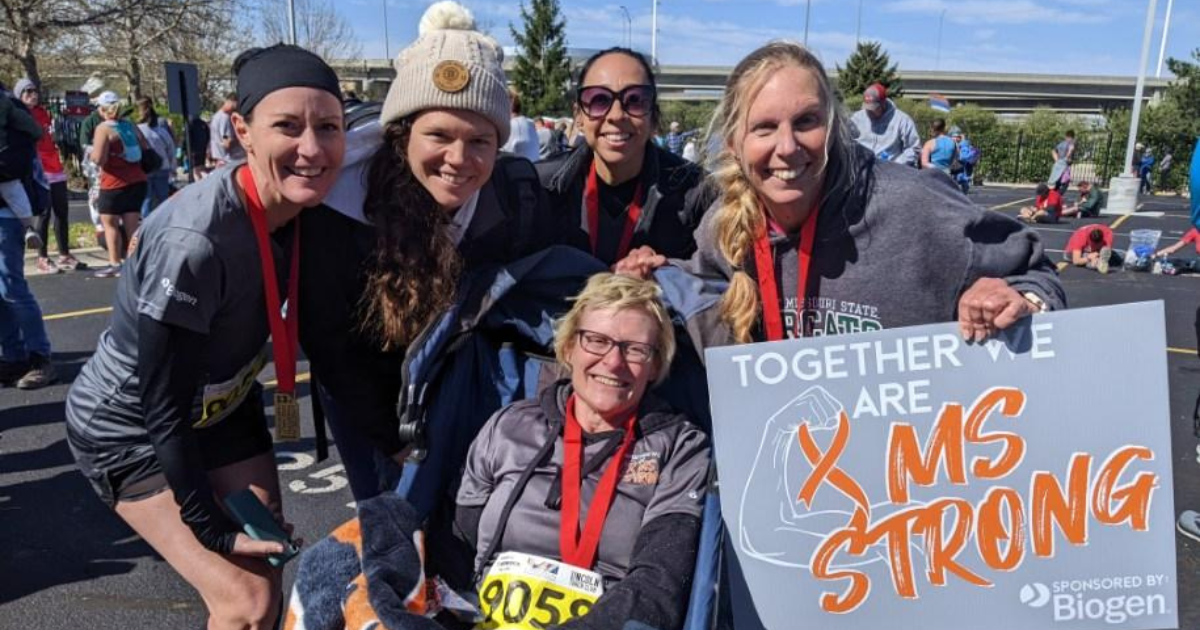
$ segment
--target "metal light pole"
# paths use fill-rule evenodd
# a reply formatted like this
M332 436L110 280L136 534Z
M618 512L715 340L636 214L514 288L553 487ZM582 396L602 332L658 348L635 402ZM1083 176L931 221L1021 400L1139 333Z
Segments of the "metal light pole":
M940 59L942 44L942 38L944 18L946 13L946 9L943 9L939 17L937 41L937 48L935 66L935 70L940 70Z
M623 12L626 23L624 42L625 48L631 48L631 16L626 6L620 4L619 9Z
M806 48L808 47L808 40L809 28L811 9L811 0L806 0L805 25L803 43Z
M1162 34L1156 74L1156 78L1160 78L1164 61L1165 53L1170 25L1173 4L1173 0L1168 0L1165 19Z
M293 45L297 45L297 34L295 12L295 4L294 0L288 0L289 21L290 43Z
M390 51L389 31L387 7L387 0L383 0L383 12L385 44L385 59L391 60Z
M1123 174L1111 181L1108 207L1109 213L1130 214L1136 212L1139 181L1131 166L1137 134L1142 104L1146 71L1154 25L1157 0L1149 0L1145 25L1131 120L1122 170Z
M658 0L652 0L652 10L651 59L652 65L657 66L657 37L658 33L657 24L657 14Z
M862 8L863 1L859 0L858 7L857 15L856 40L856 47L860 43L861 37Z

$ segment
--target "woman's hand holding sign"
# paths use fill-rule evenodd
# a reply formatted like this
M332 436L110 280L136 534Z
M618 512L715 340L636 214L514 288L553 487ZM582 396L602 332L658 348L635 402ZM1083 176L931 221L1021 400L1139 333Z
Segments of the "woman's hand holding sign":
M964 340L978 342L983 342L998 331L1009 327L1021 319L1040 310L1037 306L1010 286L1003 278L980 278L960 298L957 311L960 331Z

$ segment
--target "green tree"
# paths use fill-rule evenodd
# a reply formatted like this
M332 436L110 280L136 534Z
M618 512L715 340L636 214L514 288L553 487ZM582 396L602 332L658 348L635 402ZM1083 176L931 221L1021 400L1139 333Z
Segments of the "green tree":
M510 23L510 32L519 50L511 75L512 83L521 96L523 111L537 115L547 115L558 116L567 114L569 110L567 95L570 78L570 71L565 38L565 20L562 16L558 0L531 0L528 8L523 2L520 6L523 30L519 31Z
M1191 132L1195 132L1200 123L1200 65L1184 60L1171 58L1167 61L1169 70L1175 75L1176 80L1171 82L1166 92L1166 98L1177 105L1187 121L1191 123ZM1192 51L1191 56L1194 61L1200 62L1200 48Z
M860 95L872 84L878 82L887 87L889 96L902 96L904 91L897 64L892 63L879 42L864 41L859 43L855 50L847 60L845 67L837 65L837 85L840 92L846 97Z

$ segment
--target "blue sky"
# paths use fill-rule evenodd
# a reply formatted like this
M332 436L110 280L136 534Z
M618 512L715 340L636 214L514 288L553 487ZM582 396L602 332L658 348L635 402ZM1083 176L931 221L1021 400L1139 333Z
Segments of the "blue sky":
M901 69L1124 75L1136 75L1148 2L1142 0L861 0L861 38L880 41ZM662 64L732 65L760 44L774 38L803 39L806 0L660 0L658 53ZM568 46L597 49L625 43L624 5L631 16L633 47L649 52L651 45L651 0L559 0L567 22ZM341 0L334 3L356 32L367 58L384 58L383 2L387 1L388 27L391 54L416 37L416 25L429 0ZM830 66L843 62L855 46L859 15L857 0L812 0L808 42ZM1192 49L1200 46L1200 4L1193 0L1174 0L1166 55L1187 59ZM518 0L463 0L481 25L503 44L512 45L508 24L520 24ZM1168 0L1159 0L1147 73L1154 75ZM945 10L940 60L938 52L938 22Z

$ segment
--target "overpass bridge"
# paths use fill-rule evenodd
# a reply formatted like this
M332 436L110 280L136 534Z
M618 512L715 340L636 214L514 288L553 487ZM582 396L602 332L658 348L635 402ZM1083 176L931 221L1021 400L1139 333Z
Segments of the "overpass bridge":
M934 71L905 71L901 73L904 82L905 95L916 100L926 100L932 92L950 98L951 103L974 103L1002 114L1021 115L1039 106L1076 114L1100 114L1106 109L1131 106L1137 77L1094 75L1090 76ZM733 67L662 65L657 76L662 100L705 101L718 99ZM353 89L361 95L381 99L396 75L388 59L336 61L332 63L346 89ZM60 89L81 85L89 76L105 71L102 65L85 61L68 70L48 73L48 84ZM1149 102L1159 98L1169 84L1169 79L1147 78L1143 98ZM572 51L572 64L580 64L590 51ZM115 77L105 77L110 85L122 85L124 81ZM509 54L505 62L506 69L511 69L515 55ZM829 69L831 76L836 78L836 71Z
M1024 114L1039 106L1076 114L1100 114L1106 109L1130 106L1135 93L1136 77L1095 75L1081 76L1032 74L931 71L903 71L905 95L916 100L926 100L933 92L949 98L952 104L973 103L1003 114ZM733 67L665 65L660 67L658 77L660 96L663 100L704 101L718 99ZM341 78L363 94L383 93L394 77L394 72L387 60L368 60L333 64ZM1170 83L1169 79L1147 78L1143 97L1147 102L1158 98ZM828 69L832 78L836 78L836 70ZM506 62L506 69L511 68L511 56Z

